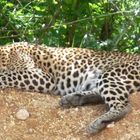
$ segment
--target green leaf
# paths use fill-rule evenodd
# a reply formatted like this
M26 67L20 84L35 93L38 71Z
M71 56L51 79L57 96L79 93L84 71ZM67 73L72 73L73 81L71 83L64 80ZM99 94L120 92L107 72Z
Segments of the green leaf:
M37 6L34 6L34 8L37 12L38 11L44 12L45 10L45 8Z
M15 5L13 3L9 2L5 5L8 7L13 7Z

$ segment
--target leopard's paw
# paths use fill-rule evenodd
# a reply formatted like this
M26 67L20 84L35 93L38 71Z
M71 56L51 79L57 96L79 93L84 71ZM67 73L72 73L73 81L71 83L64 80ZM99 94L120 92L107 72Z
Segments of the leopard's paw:
M68 94L70 95L66 95L62 97L60 101L60 105L64 107L76 106L80 106L81 104L80 97L82 96L79 94Z
M107 126L107 124L101 121L103 120L100 119L98 119L96 120L89 125L87 129L87 132L91 134L96 134L102 130Z

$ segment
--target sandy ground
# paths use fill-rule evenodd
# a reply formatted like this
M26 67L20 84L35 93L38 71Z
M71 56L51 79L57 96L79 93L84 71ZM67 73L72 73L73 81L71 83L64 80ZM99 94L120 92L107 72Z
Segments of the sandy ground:
M133 107L133 111L130 113L123 119L118 122L112 127L106 129L100 133L94 136L86 133L86 126L92 121L100 115L106 111L105 106L103 105L96 105L84 106L75 108L65 109L61 108L58 103L59 97L54 96L28 92L24 92L11 89L0 90L0 140L87 140L97 140L95 139L102 140L140 140L140 94L135 94L131 96L131 100ZM20 120L16 118L17 111L22 108L25 108L29 112L30 116L25 120Z

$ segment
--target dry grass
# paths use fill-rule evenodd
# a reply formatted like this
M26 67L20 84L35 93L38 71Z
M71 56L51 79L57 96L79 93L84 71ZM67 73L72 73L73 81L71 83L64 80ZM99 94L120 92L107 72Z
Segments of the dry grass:
M36 93L23 92L15 90L10 89L0 90L0 140L87 140L85 139L92 140L96 139L101 140L140 140L140 97L139 93L131 96L131 100L133 107L133 111L123 119L116 123L114 127L108 128L103 131L95 136L89 135L86 132L86 126L92 121L100 115L106 111L104 105L88 106L66 109L61 108L58 104L59 97L49 95L45 95ZM26 108L30 114L29 118L24 121L17 119L15 113L21 108Z

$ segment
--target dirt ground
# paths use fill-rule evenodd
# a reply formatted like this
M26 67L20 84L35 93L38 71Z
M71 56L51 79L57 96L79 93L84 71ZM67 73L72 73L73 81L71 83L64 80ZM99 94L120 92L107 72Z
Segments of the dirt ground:
M97 140L95 139L102 140L140 140L140 94L135 94L131 96L131 99L133 111L130 113L123 119L118 122L112 127L106 129L100 133L94 136L86 133L86 128L88 124L100 115L106 111L105 106L103 105L93 105L74 108L66 109L61 108L58 103L59 97L54 96L50 95L46 95L37 93L25 92L20 91L11 89L0 90L0 140L87 140ZM16 118L16 114L18 110L24 108L30 113L29 117L25 120L20 120Z

